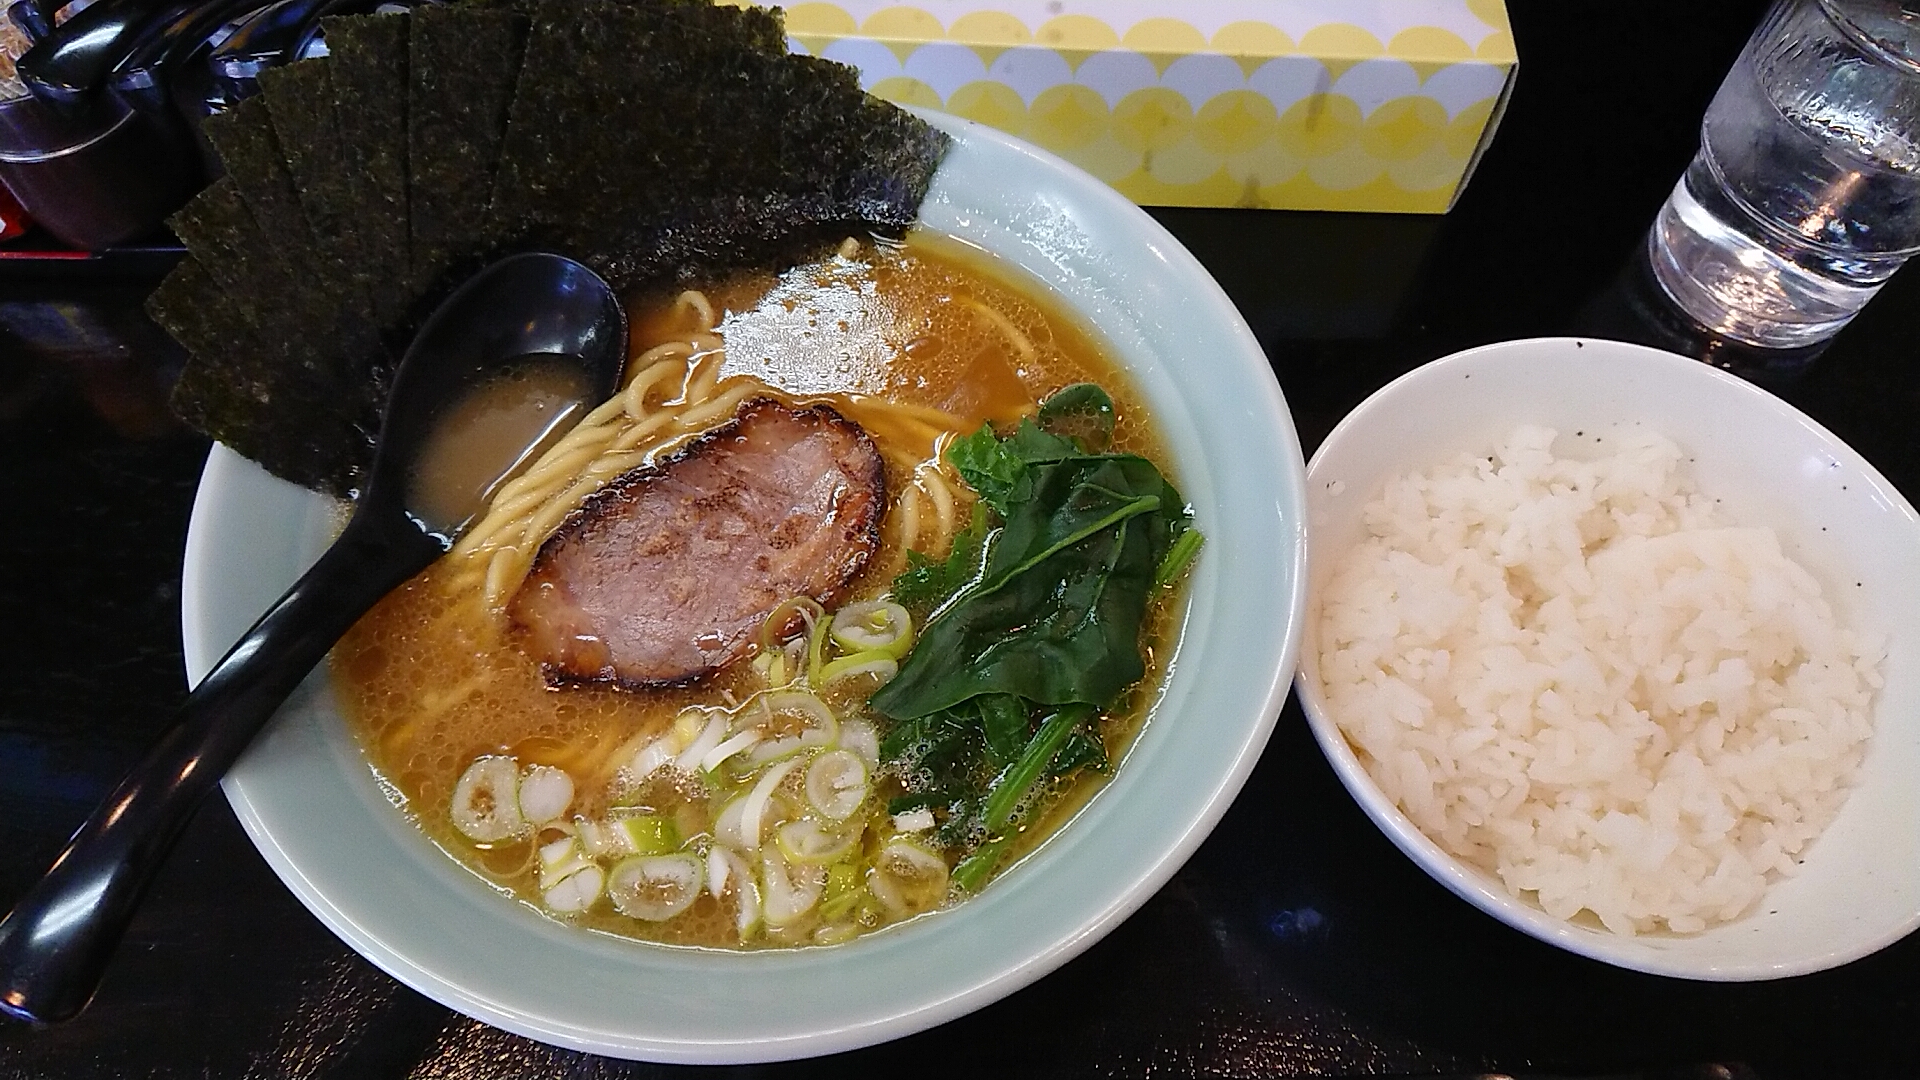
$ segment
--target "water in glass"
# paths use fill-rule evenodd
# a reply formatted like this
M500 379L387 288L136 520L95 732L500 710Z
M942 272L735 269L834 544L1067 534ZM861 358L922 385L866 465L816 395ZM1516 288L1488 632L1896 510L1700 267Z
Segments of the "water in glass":
M1649 242L1655 276L1674 301L1709 328L1734 339L1765 347L1798 347L1818 342L1837 332L1920 245L1920 15L1890 1L1782 0L1768 15L1730 72L1705 116L1700 149L1656 220Z

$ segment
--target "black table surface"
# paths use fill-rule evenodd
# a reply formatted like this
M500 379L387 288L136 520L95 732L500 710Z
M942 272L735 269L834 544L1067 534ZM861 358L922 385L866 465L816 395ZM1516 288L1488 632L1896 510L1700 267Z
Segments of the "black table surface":
M1259 766L1215 833L1171 882L1121 927L1051 976L969 1016L905 1040L835 1057L731 1072L791 1076L916 1072L1121 1077L1533 1073L1566 1076L1920 1077L1920 939L1826 973L1753 985L1696 983L1624 972L1533 941L1454 898L1395 850L1343 791L1290 701ZM1537 335L1583 334L1655 343L1737 369L1811 413L1920 501L1920 462L1910 420L1920 408L1920 270L1901 274L1822 355L1762 358L1689 330L1649 288L1642 254L1646 227L1695 147L1699 116L1761 10L1757 3L1520 3L1511 4L1523 69L1502 128L1462 200L1444 217L1176 210L1154 212L1219 278L1265 346L1309 453L1348 409L1402 371L1468 346ZM18 897L184 696L177 602L182 545L206 442L169 419L163 399L179 355L137 311L153 272L138 260L123 274L0 272L0 792L0 906ZM200 811L147 900L90 1010L62 1027L0 1023L0 1077L640 1077L697 1071L609 1060L547 1047L464 1018L400 985L339 943L283 889L217 797Z

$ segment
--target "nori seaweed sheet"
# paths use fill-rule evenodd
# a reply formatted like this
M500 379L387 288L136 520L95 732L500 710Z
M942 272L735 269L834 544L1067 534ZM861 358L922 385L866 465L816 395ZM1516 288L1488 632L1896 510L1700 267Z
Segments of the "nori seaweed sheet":
M752 59L771 65L786 54L779 18L764 10L716 7L690 0L541 0L527 45L526 64L513 105L493 199L493 221L499 236L523 230L527 241L593 258L615 248L617 231L659 220L693 193L716 197L762 185L765 170L753 171L750 163L765 150L741 126L750 102L786 113L785 104L741 83L736 63Z
M148 314L190 352L189 370L198 365L213 369L208 391L187 394L176 384L176 408L192 422L201 414L220 411L218 399L238 395L264 402L270 397L273 368L253 340L251 322L237 316L237 309L196 257L188 253L145 301Z
M478 247L528 28L528 18L517 13L462 7L423 7L412 12L409 34L410 84L408 135L410 254L412 292L425 295L438 295L442 276Z
M270 248L231 177L220 177L199 193L168 221L176 236L190 249L223 289L237 285L242 292L255 275L277 272L278 256Z
M623 289L791 264L852 233L900 230L912 222L947 140L921 122L862 93L851 68L788 53L778 12L713 5L709 0L471 0L444 8L323 20L331 55L263 73L261 101L214 125L229 174L176 216L177 231L192 253L152 297L148 309L192 354L175 394L175 409L191 423L290 480L343 495L362 481L397 352L429 303L487 260L535 246L583 259Z
M786 53L784 31L772 12L665 0L542 0L532 29L494 193L494 235L573 253L624 289L661 276L668 260L698 254L683 270L699 276L787 259L820 236L853 227L904 227L911 223L946 140L922 123L860 91L855 72L839 64Z
M255 336L254 329L205 266L192 254L182 260L147 300L148 315L186 347L190 356L172 392L171 405L190 426L209 432L246 457L265 464L283 479L342 497L353 491L370 448L370 431L363 414L365 394L342 395L330 388L315 388Z
M347 225L357 235L355 276L363 282L378 321L385 327L406 318L411 308L407 174L408 34L410 18L402 13L327 17L322 21L328 44L342 169L348 174L355 212Z
M311 252L304 216L279 187L276 151L265 107L239 110L207 123L211 142L235 153L225 176L193 199L173 219L174 229L221 292L219 312L245 327L252 351L282 372L281 382L323 398L322 413L343 411L353 423L370 430L377 422L378 406L365 401L368 385L379 385L387 366L376 326L347 297L352 294L306 272L301 260ZM328 479L328 487L352 486L361 462Z
M676 271L678 277L708 277L734 269L788 263L813 246L867 230L896 231L911 225L948 140L913 117L861 93L851 70L813 57L783 55L777 58L734 57L738 70L734 85L799 103L781 123L742 123L733 130L750 152L748 160L732 162L709 155L708 161L751 178L744 186L710 175L701 180L711 194L702 199L684 198L638 224L606 219L588 223L589 232L566 238L608 279L636 285ZM725 90L706 92L725 103Z
M325 266L320 245L311 230L280 146L266 101L259 97L245 99L229 112L207 118L202 129L221 158L226 179L239 194L254 219L261 240L271 248L286 276L277 279L282 287L293 290L294 305L303 315L302 326L290 328L300 333L321 334L344 327L345 339L325 339L341 348L365 349L379 340L370 305L349 279L310 271Z
M334 107L330 64L314 59L265 70L259 75L260 101L265 104L315 246L317 260L310 265L318 276L339 284L359 309L371 314L374 308L356 269L360 259L352 223L358 212L349 175L341 166L342 158Z
M295 290L294 273L277 244L260 226L232 176L224 176L207 187L171 218L169 225L225 295L235 317L255 329L273 326L275 317L285 314L287 294ZM286 333L263 335L262 339L292 337ZM284 345L277 350L292 355Z
M310 234L291 175L286 168L265 102L257 97L241 101L229 112L207 118L202 129L221 159L225 176L230 179L262 228L283 243L297 244L305 251Z

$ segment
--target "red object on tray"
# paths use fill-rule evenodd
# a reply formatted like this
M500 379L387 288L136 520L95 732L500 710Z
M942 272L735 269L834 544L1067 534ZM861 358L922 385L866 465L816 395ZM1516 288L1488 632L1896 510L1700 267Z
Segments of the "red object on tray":
M0 244L23 235L32 226L32 221L11 194L4 186L0 186Z

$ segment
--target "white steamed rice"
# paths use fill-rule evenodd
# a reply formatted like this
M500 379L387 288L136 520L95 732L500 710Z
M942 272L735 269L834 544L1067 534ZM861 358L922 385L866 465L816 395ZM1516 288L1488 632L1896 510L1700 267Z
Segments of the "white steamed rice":
M1630 435L1615 455L1591 462L1553 457L1553 430L1523 426L1490 455L1471 456L1393 481L1364 512L1368 539L1345 557L1324 592L1319 615L1319 674L1329 711L1383 791L1437 844L1563 919L1586 911L1615 933L1698 931L1751 910L1771 880L1786 874L1842 805L1868 736L1881 645L1838 628L1814 578L1782 554L1772 529L1732 527L1679 475L1680 449L1653 433Z

